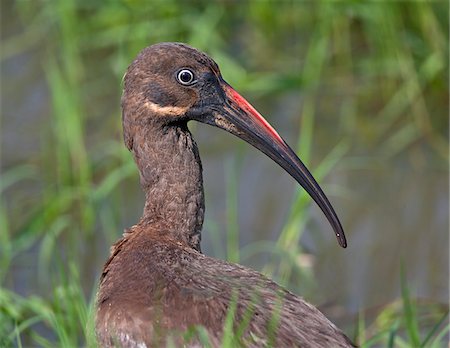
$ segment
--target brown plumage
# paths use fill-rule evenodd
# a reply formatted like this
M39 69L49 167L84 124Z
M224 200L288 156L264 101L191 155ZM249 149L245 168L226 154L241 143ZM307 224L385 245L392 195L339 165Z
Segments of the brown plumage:
M351 341L319 311L302 299L271 281L261 274L250 269L203 255L200 250L200 235L204 214L204 200L201 164L197 147L187 127L188 120L196 120L222 128L248 142L268 155L293 176L310 194L322 209L332 225L341 245L346 246L345 236L336 214L318 185L298 158L271 126L238 94L222 79L217 64L206 55L184 44L172 43L160 43L144 49L133 62L126 73L122 101L125 144L132 153L139 169L141 184L146 196L144 211L139 223L126 231L123 237L112 248L111 255L104 268L97 300L96 330L99 344L103 347L160 347L172 342L177 346L199 346L200 342L197 335L187 338L183 334L188 330L202 326L213 346L221 346L226 315L234 313L234 332L240 345L252 347L276 346L297 347L351 347Z

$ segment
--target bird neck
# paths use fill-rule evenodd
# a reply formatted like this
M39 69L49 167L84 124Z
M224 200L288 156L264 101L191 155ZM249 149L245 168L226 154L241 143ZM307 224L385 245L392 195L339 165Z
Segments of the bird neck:
M141 187L145 193L146 202L140 224L152 225L151 231L157 230L164 238L170 238L187 245L200 251L201 230L204 217L204 195L201 163L197 146L190 133L185 122L182 123L166 126L147 124L134 127L131 149L140 172Z

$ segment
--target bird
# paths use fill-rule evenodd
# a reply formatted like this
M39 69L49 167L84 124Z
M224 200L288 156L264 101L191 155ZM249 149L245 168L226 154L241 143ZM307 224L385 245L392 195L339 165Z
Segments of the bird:
M167 345L193 347L203 346L205 342L212 347L220 347L225 340L232 338L233 346L256 347L354 347L352 341L317 309L302 298L280 286L257 271L236 264L213 258L202 253L200 243L205 210L202 169L198 148L187 126L188 121L197 121L223 129L249 143L275 161L301 185L321 208L333 228L340 246L347 247L346 238L341 224L331 204L310 172L278 133L255 108L224 80L216 62L206 54L183 43L163 42L144 48L129 66L123 79L122 110L123 137L126 146L132 154L139 171L141 187L145 194L145 203L142 216L137 224L125 230L122 237L111 248L110 256L103 269L97 293L95 327L98 344L102 347L159 347Z

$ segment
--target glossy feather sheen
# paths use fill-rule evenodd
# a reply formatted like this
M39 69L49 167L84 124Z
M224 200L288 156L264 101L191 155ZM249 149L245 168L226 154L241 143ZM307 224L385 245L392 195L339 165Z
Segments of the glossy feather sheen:
M201 164L197 147L187 127L185 115L164 114L164 108L195 108L202 104L195 89L182 90L171 77L178 67L189 67L214 76L220 74L216 64L204 54L187 46L178 44L158 44L145 49L131 65L125 78L124 94L122 100L125 143L132 153L139 169L141 184L146 196L143 215L138 224L127 230L122 238L111 248L111 256L104 268L97 299L96 330L99 344L103 347L159 347L171 342L178 346L200 346L195 338L187 342L183 341L183 332L197 325L204 327L213 346L218 347L222 341L225 319L233 301L237 304L234 322L236 330L243 321L248 321L243 330L240 344L251 347L263 347L269 345L284 347L351 347L350 340L320 312L301 298L282 288L256 271L203 255L200 250L200 233L204 216L204 200ZM207 96L215 94L208 89ZM150 90L157 85L158 91Z

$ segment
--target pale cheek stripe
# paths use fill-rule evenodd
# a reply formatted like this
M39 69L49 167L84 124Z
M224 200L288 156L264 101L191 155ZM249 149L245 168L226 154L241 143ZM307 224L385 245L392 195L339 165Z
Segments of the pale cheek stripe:
M228 86L227 92L231 94L231 98L244 110L248 112L255 117L258 121L262 123L264 127L268 130L270 134L283 144L284 142L281 137L277 132L264 118L256 109L237 92L232 88Z
M148 109L154 113L161 115L180 116L184 114L189 108L189 107L164 106L161 106L155 103L148 101L144 104L147 109Z

